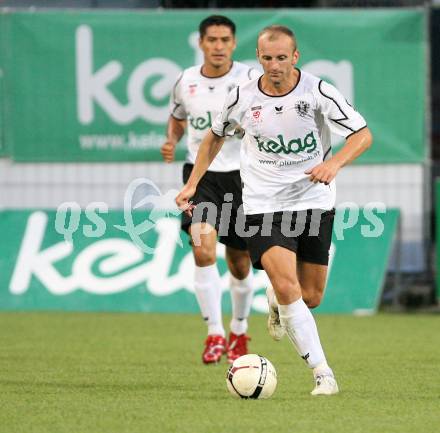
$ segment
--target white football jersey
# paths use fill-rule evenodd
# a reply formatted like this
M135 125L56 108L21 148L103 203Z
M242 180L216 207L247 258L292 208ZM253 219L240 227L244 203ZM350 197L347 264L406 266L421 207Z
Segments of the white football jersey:
M226 99L222 113L213 122L212 130L217 136L230 136L239 125L246 132L242 142L241 163L241 177L244 184L243 194L244 214L266 213L287 210L296 211L310 209L331 209L335 203L335 185L334 181L329 185L311 182L305 171L331 157L331 132L346 137L367 126L364 118L350 105L336 88L311 74L298 70L300 74L297 85L288 93L282 96L270 96L261 91L260 82L261 78L253 80L233 90Z
M217 116L221 112L225 100L230 91L239 85L249 81L261 75L259 71L239 62L233 62L231 69L225 75L215 78L209 78L201 74L202 65L191 67L183 71L179 77L174 87L170 103L170 114L178 120L187 120L187 142L188 150L186 158L187 162L194 163L201 142ZM210 166L208 171L226 172L240 169L240 137L232 136L227 139L223 147Z

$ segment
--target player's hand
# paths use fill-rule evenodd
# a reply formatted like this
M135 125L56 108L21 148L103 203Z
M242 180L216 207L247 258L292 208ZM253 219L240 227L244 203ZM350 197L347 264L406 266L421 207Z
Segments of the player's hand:
M177 196L175 200L176 203L180 210L184 211L188 216L192 216L192 212L195 207L190 200L195 194L196 190L196 187L191 186L187 184L186 184Z
M305 175L306 174L310 175L309 180L314 183L323 183L327 185L335 178L337 173L339 169L339 165L330 159L331 160L325 161L310 169L305 171Z
M168 141L162 145L161 149L161 153L163 158L165 162L169 163L174 161L175 151L175 144L172 143Z

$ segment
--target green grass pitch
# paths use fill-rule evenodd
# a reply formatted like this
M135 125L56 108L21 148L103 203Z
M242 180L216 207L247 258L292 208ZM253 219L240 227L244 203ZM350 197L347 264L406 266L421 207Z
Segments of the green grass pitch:
M337 433L432 433L440 431L440 318L434 316L382 314L374 317L318 316L317 322L328 358L337 376L341 391L339 395L330 397L313 397L308 394L313 386L311 374L286 339L278 343L271 340L266 331L264 316L254 315L250 321L250 351L264 355L274 363L278 373L278 388L270 400L241 400L233 398L227 391L225 382L226 362L216 366L203 366L200 358L205 329L201 318L195 315L123 314L1 313L0 321L0 433L159 433L163 432L190 433L264 433L268 432Z

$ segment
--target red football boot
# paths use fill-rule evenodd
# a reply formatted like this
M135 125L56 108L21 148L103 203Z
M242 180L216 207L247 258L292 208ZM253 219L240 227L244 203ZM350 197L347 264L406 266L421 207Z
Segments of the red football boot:
M227 359L229 363L233 363L236 359L248 353L247 345L247 341L251 338L245 334L237 335L231 332L229 336L229 341L227 355Z
M205 342L205 347L204 351L202 355L202 359L205 364L218 363L220 360L222 355L226 352L227 344L226 340L223 336L219 335L208 335L208 336Z

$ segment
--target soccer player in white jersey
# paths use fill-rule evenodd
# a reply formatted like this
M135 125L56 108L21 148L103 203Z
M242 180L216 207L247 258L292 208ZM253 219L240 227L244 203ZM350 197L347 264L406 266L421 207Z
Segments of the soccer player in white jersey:
M203 363L218 363L224 353L231 364L238 357L247 353L247 322L253 297L252 272L246 242L236 235L234 228L237 212L242 203L240 172L240 138L232 136L226 142L222 150L210 165L207 172L200 181L192 198L193 204L199 204L199 215L189 216L182 213L182 227L190 236L196 266L194 284L195 291L202 315L208 326L208 334L202 356ZM178 77L171 98L167 137L161 151L166 162L173 162L176 144L182 137L186 127L188 140L188 150L186 162L183 169L183 180L185 184L191 173L199 146L206 132L212 125L212 121L221 111L228 93L235 87L261 74L245 65L231 60L236 46L235 33L235 24L225 16L209 16L201 22L199 28L200 37L199 45L204 55L204 63L187 69ZM230 324L229 342L225 338L225 332L222 322L221 300L222 294L220 277L216 262L216 251L217 237L226 247L226 261L231 274L232 320ZM221 226L220 214L212 216L212 212L203 212L202 203L212 204L220 208L225 201L232 202L231 229L226 225Z
M226 136L230 135L238 126L245 131L241 156L241 174L244 185L243 199L249 250L254 267L266 270L275 293L271 300L272 314L279 314L280 328L286 333L299 354L313 371L315 384L312 395L330 395L339 392L333 372L327 362L319 337L314 318L309 309L319 304L325 287L333 221L335 197L335 176L341 168L355 159L371 145L372 137L364 119L344 98L336 88L314 76L296 68L299 56L294 34L285 26L269 26L260 33L257 42L257 56L264 70L264 75L232 91L227 98L221 115L217 117L202 143L190 178L176 199L176 203L189 214L194 210L190 200L201 177L222 146ZM344 146L332 157L330 138L331 131L346 138ZM243 227L237 226L237 230L243 231Z

